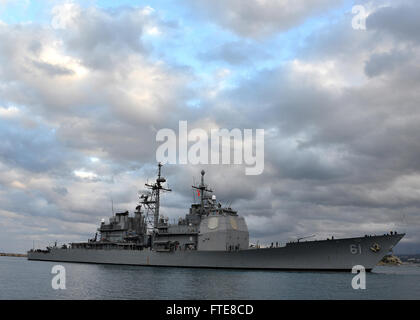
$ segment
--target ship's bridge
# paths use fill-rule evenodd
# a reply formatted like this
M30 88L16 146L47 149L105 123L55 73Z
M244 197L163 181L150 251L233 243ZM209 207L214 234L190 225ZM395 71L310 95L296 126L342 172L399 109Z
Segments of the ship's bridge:
M236 214L227 214L223 211L220 213L216 211L206 216L202 217L199 229L197 249L207 251L211 250L224 251L234 251L244 249L248 249L249 245L249 232L244 218L239 216Z

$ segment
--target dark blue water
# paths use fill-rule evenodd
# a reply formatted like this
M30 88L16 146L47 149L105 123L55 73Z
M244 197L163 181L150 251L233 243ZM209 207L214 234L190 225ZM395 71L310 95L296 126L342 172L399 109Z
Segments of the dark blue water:
M24 258L0 257L0 299L420 299L420 266L376 267L373 273L366 274L366 290L354 290L351 285L351 280L354 275L350 273L320 272L238 271L231 270L122 266L28 261ZM66 270L66 290L56 290L52 288L51 281L54 276L51 271L55 264L63 265Z

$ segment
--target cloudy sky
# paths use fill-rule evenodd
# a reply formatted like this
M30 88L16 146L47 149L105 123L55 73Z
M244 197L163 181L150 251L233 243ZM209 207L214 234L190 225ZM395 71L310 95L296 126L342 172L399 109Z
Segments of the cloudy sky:
M246 176L242 165L169 165L163 168L173 192L164 196L162 212L171 218L185 214L193 198L191 185L203 167L207 172L207 180L223 204L229 203L247 218L251 241L286 241L313 234L319 238L382 234L391 230L406 231L408 236L397 246L397 252L420 252L420 32L419 1L260 0L96 1L0 0L0 251L24 252L33 246L84 240L94 235L99 221L111 215L111 198L116 210L133 210L144 182L156 174L156 132L163 127L177 129L180 120L187 120L189 128L265 129L265 169L262 175ZM367 14L365 30L352 28L353 5L363 5Z

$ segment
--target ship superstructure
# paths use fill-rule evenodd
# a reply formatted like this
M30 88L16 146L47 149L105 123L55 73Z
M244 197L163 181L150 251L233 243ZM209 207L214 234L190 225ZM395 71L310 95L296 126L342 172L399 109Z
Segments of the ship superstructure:
M168 192L172 190L164 186L166 180L161 174L162 164L158 164L158 177L154 183L145 185L148 191L139 195L139 203L135 209L134 216L130 217L128 211L117 213L109 219L107 224L103 219L99 228L99 236L86 242L78 243L71 243L71 248L114 248L123 247L141 249L148 249L160 252L179 250L196 250L229 251L247 249L249 245L249 237L247 225L243 217L238 216L237 212L227 207L223 207L220 202L216 202L216 197L204 181L205 170L201 170L201 181L199 185L191 187L196 190L200 201L191 205L188 213L175 224L170 224L168 218L159 214L161 192Z

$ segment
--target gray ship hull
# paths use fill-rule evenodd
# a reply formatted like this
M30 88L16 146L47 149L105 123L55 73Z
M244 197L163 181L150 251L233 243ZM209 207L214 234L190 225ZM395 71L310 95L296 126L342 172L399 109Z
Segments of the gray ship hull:
M147 249L141 250L91 249L69 249L51 248L50 252L28 251L28 260L35 260L65 262L130 265L176 267L217 268L260 269L291 270L324 270L347 271L356 265L362 265L368 272L400 241L404 234L389 235L316 241L310 241L290 243L283 247L252 249L233 251L199 251L193 250L166 252L158 252Z

